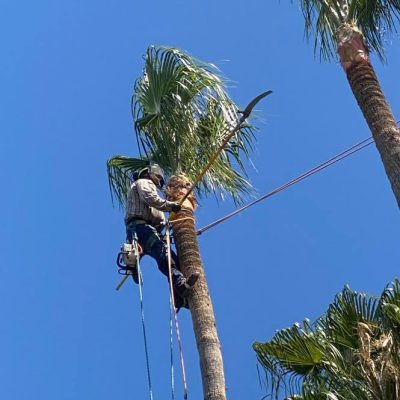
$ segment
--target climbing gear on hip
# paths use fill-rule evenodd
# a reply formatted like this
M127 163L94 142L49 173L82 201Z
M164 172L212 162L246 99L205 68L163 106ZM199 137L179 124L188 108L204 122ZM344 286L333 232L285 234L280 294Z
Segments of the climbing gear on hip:
M121 246L121 250L117 256L118 273L122 275L131 275L136 284L138 284L139 280L138 265L140 257L143 251L137 240L136 236L135 234L131 243L125 243Z

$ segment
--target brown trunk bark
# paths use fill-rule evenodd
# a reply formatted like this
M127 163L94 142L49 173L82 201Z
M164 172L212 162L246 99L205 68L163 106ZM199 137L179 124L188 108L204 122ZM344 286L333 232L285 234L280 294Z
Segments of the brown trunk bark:
M388 178L399 207L400 207L400 132L390 108L381 89L373 68L369 60L368 53L361 32L355 27L345 23L338 31L337 35L338 43L338 52L342 66L346 73L349 84L360 108L369 127L379 152Z
M189 197L184 203L181 211L176 214L172 223L175 242L183 274L187 277L197 271L200 276L189 296L189 302L193 325L200 361L203 388L204 400L226 400L226 393L224 373L220 344L217 333L215 318L199 250L194 220L194 199ZM185 190L191 185L184 176L172 177L167 189L167 199L176 201L183 197Z

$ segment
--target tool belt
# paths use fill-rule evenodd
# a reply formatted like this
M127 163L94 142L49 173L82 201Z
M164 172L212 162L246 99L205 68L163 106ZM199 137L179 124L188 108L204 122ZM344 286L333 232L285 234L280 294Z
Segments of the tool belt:
M150 222L142 219L141 217L132 216L128 218L127 218L125 222L126 226L128 226L132 224L138 225L141 224L151 224Z

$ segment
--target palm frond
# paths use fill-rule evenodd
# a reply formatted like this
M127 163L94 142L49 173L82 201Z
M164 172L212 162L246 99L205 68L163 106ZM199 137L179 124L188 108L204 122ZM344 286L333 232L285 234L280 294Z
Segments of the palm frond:
M319 50L320 57L328 60L336 57L336 46L335 33L340 24L344 22L343 13L339 10L342 5L342 1L338 0L299 0L301 9L305 20L305 33L307 40L314 36L314 51L317 52Z
M257 355L258 360L267 372L271 380L272 394L278 397L280 388L284 387L286 393L290 393L292 395L300 390L303 381L317 379L319 372L327 361L327 355L333 350L326 347L327 343L320 331L313 332L307 322L305 322L303 328L298 324L294 324L292 327L278 331L274 336L271 341L264 343L257 342L252 345Z
M357 329L359 323L374 324L376 321L377 299L358 292L351 291L347 285L342 292L337 295L333 303L329 307L325 316L317 321L317 324L332 338L334 342L339 348L350 349L356 349L359 344Z
M383 41L386 34L396 31L396 24L398 23L400 14L400 0L376 0L372 1L358 0L351 0L349 8L348 16L347 18L349 22L354 21L362 32L368 47L377 53L377 54L382 60L384 57L384 43Z
M175 48L155 47L151 46L147 51L145 58L145 67L143 76L136 81L132 103L136 134L143 158L151 156L154 161L158 163L170 174L184 174L193 181L225 138L229 129L236 124L238 108L229 97L224 88L224 83L215 66L202 62ZM242 201L242 196L252 193L252 187L247 180L242 158L248 158L254 139L254 129L247 127L240 130L230 142L217 161L207 173L197 189L198 195L214 193L221 196L225 193L229 194L237 201Z
M111 196L114 204L114 199L116 199L120 205L124 205L126 202L128 192L134 178L134 173L148 165L148 161L144 159L132 158L119 155L116 155L107 161L107 172Z
M396 32L397 25L400 15L400 0L299 0L300 4L305 20L305 32L308 39L312 36L315 36L314 49L315 51L319 50L321 58L328 59L336 58L336 42L335 35L341 24L345 23L354 24L360 29L364 36L367 47L375 52L382 60L384 56L384 37L387 33Z
M398 340L400 346L400 280L396 279L393 283L390 284L386 287L381 295L379 305L379 312L383 322L387 329L393 331L396 336Z
M398 378L400 374L400 342L399 329L400 281L396 280L386 287L379 299L374 297L352 291L347 286L337 296L324 315L311 324L307 320L302 325L296 324L289 328L278 331L271 340L265 343L256 342L253 346L259 361L266 371L270 384L271 394L277 398L279 389L283 388L291 400L333 399L338 400L369 400L373 398L400 400L400 388Z

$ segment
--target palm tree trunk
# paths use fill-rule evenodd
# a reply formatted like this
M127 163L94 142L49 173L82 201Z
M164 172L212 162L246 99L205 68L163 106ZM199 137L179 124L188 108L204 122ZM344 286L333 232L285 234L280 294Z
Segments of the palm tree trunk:
M215 318L199 250L194 220L194 201L189 199L184 202L182 210L177 214L172 222L175 242L180 262L181 270L186 277L195 272L199 272L199 278L194 288L189 295L189 302L193 325L200 361L203 388L204 400L226 400L226 393L224 373L220 344L217 333ZM167 190L167 199L176 201L183 197L185 192L181 186L190 187L190 183L182 184L182 176L172 177Z
M394 117L382 91L373 68L369 60L368 53L362 34L356 27L345 23L338 31L337 35L338 41L338 52L342 66L346 73L349 84L360 108L369 127L379 152L387 175L399 207L400 207L400 131L397 125Z

